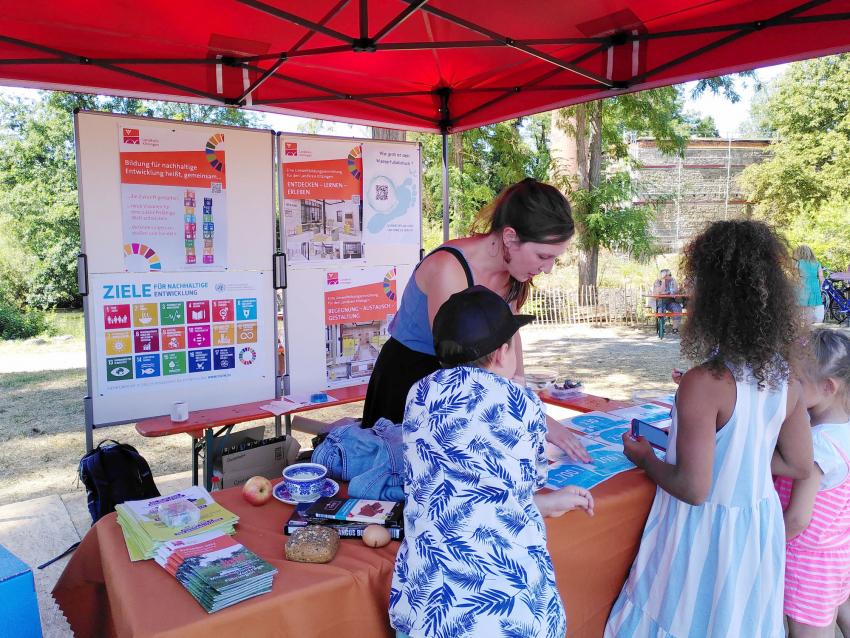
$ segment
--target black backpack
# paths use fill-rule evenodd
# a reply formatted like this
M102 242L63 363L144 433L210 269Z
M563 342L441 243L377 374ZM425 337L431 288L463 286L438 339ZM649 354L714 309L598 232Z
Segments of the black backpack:
M94 523L107 514L115 510L115 505L128 501L157 497L160 493L155 485L149 465L133 446L112 440L105 440L80 460L79 469L79 478L86 487L88 508Z

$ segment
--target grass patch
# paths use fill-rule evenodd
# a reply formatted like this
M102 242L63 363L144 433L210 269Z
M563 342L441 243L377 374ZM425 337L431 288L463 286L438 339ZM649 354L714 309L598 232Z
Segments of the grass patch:
M58 336L70 336L75 340L83 341L84 337L84 322L82 310L78 309L72 310L54 310L47 313L48 326L48 334Z

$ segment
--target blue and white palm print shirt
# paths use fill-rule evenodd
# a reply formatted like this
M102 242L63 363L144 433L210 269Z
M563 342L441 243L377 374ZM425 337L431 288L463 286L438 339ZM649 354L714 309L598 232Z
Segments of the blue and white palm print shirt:
M544 521L532 498L534 493L546 480L546 463L544 453L546 423L541 401L530 391L481 368L464 366L438 371L416 383L408 394L404 423L405 494L405 538L397 556L390 598L390 616L393 627L413 638L564 638L566 619L547 546Z

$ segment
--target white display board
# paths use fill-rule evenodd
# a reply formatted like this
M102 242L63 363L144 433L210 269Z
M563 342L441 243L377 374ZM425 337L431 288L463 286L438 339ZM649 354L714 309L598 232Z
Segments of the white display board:
M278 154L281 201L281 249L287 255L287 288L285 292L285 314L288 385L291 393L301 395L322 389L365 383L369 377L380 348L389 337L389 325L395 315L404 289L419 259L421 243L421 157L418 143L289 135L281 135Z
M275 249L274 179L274 133L267 131L80 112L75 115L82 251L86 256L88 294L84 297L90 401L86 423L93 426L132 421L169 413L173 401L186 401L191 411L271 398L276 395L276 322L271 258Z

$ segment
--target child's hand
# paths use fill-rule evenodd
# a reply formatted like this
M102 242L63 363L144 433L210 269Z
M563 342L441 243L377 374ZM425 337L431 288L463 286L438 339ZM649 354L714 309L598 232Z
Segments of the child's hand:
M635 438L628 432L622 436L624 451L624 455L638 467L645 469L649 457L655 458L655 455L650 445L643 436Z
M672 381L678 385L680 382L684 373L683 371L673 367L671 374Z
M572 460L585 463L592 463L592 460L581 442L570 430L550 417L547 417L548 429L546 439L559 448Z
M594 500L589 490L576 486L567 486L556 491L536 494L534 500L544 517L558 517L569 511L576 509L582 509L591 517L594 513Z

